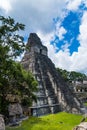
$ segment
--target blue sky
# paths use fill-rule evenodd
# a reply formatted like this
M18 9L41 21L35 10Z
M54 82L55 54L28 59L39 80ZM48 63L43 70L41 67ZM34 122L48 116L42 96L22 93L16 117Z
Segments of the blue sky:
M78 39L77 39L80 32L79 31L80 22L81 18L82 12L78 13L80 12L73 12L71 11L67 13L69 14L65 17L61 23L61 26L65 28L65 30L67 30L66 34L62 35L65 37L62 39L58 39L60 38L56 35L55 34L55 38L52 42L51 40L51 44L57 43L56 44L57 48L58 47L57 51L58 50L62 49L62 45L65 45L67 41L69 44L70 42L68 49L69 47L70 55L72 55L72 53L76 51L77 52L78 51L78 47L80 46ZM59 21L57 19L55 23Z
M24 23L26 26L25 31L20 33L25 37L26 40L31 32L36 32L41 39L44 45L47 46L48 50L48 56L51 58L55 65L57 67L71 71L72 70L82 72L87 74L87 26L87 0L61 0L63 1L57 0L13 0L0 0L0 14L5 16L9 16L13 17L16 21Z

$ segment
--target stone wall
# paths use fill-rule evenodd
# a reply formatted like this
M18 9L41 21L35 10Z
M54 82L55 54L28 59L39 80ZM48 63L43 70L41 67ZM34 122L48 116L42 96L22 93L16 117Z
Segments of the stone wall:
M0 113L0 130L5 130L5 125L4 120L2 115Z
M23 111L21 105L18 103L11 103L13 104L9 104L8 110L9 112L9 116L18 115L24 114L23 113Z
M28 37L28 41L27 46L30 47L29 50L29 52L36 52L40 54L47 55L47 47L43 46L39 37L36 37L38 36L34 33L31 33L29 39ZM32 41L32 42L31 43L31 41Z
M14 123L18 121L23 115L23 111L21 105L18 103L13 103L9 104L8 110L9 114L9 121L10 123Z
M31 47L30 48L30 51L27 51L24 56L21 62L21 63L26 70L28 71L28 70L32 72L35 78L38 82L38 92L36 93L37 97L37 103L33 103L32 108L31 106L32 112L32 114L37 116L46 114L51 113L56 113L60 111L66 111L76 113L82 112L80 110L80 105L81 105L77 98L75 96L66 84L59 73L57 72L55 67L51 60L47 57L49 56L43 54L41 50L41 53L38 51L37 52L31 49L37 46L38 50L42 49L40 48L45 48L46 52L47 50L47 48L42 45L41 41L38 37L37 35L32 33L29 38L28 41L27 46Z
M39 47L39 48L36 46L32 47L31 46L31 51L32 51L36 52L40 54L47 55L47 49L43 46Z

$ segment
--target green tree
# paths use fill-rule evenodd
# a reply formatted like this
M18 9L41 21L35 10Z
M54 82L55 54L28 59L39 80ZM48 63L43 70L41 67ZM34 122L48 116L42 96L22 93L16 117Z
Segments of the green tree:
M69 72L65 70L58 68L57 69L57 70L61 75L63 79L67 82L69 79Z
M75 81L77 80L82 81L87 77L86 75L79 72L71 71L70 73L69 71L58 68L57 69L57 70L61 75L66 82Z
M29 103L31 103L33 99L37 99L36 98L34 94L34 91L38 90L36 89L37 83L30 72L26 72L19 63L15 62L15 59L22 54L25 49L24 41L23 37L18 34L19 31L24 30L24 25L20 23L16 22L15 21L15 20L10 17L6 18L2 16L0 16L0 113L5 114L6 114L7 106L9 102L7 97L9 94L18 95L22 98L20 98L21 100L25 99L29 100Z
M69 75L70 80L76 81L74 80L82 81L84 81L82 80L86 78L86 75L79 72L71 71Z
M31 105L33 100L37 101L36 100L36 97L34 93L35 92L37 91L37 85L38 85L36 80L34 79L33 75L29 72L23 69L23 68L20 63L13 62L12 68L9 70L11 71L9 77L10 75L9 87L11 94L15 95L19 95L17 96L21 97L22 104L24 100L25 101L26 101L27 104L25 105ZM7 95L9 92L8 90Z

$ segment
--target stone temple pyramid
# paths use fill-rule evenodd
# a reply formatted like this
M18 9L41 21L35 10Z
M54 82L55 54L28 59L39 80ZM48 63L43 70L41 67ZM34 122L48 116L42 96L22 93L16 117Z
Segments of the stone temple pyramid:
M81 112L80 109L81 104L80 103L73 93L71 91L62 78L60 74L60 73L57 72L55 66L49 58L47 54L48 52L47 47L43 46L41 41L39 37L35 33L31 33L28 39L27 45L29 48L30 49L26 51L24 56L21 62L21 63L25 69L32 72L35 78L38 82L38 92L36 93L37 97L37 103L33 103L32 108L31 106L32 111L32 115L34 116L38 116L47 114L52 113L56 113L60 111L65 111L73 113L79 113Z

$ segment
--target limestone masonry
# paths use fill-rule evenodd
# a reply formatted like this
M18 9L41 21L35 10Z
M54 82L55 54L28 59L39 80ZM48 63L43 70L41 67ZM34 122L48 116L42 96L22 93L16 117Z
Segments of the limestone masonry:
M2 115L0 113L0 130L5 130L5 123Z
M80 105L81 105L77 99L66 84L61 77L61 75L57 72L55 67L51 60L49 58L47 54L48 52L47 47L43 46L41 41L39 37L35 33L31 33L29 38L28 40L27 47L29 47L29 50L26 51L24 56L21 62L21 63L26 70L32 72L35 78L38 82L38 92L36 93L37 97L37 103L33 102L32 109L32 115L37 116L38 116L50 113L56 113L60 111L66 111L74 113L80 113Z

